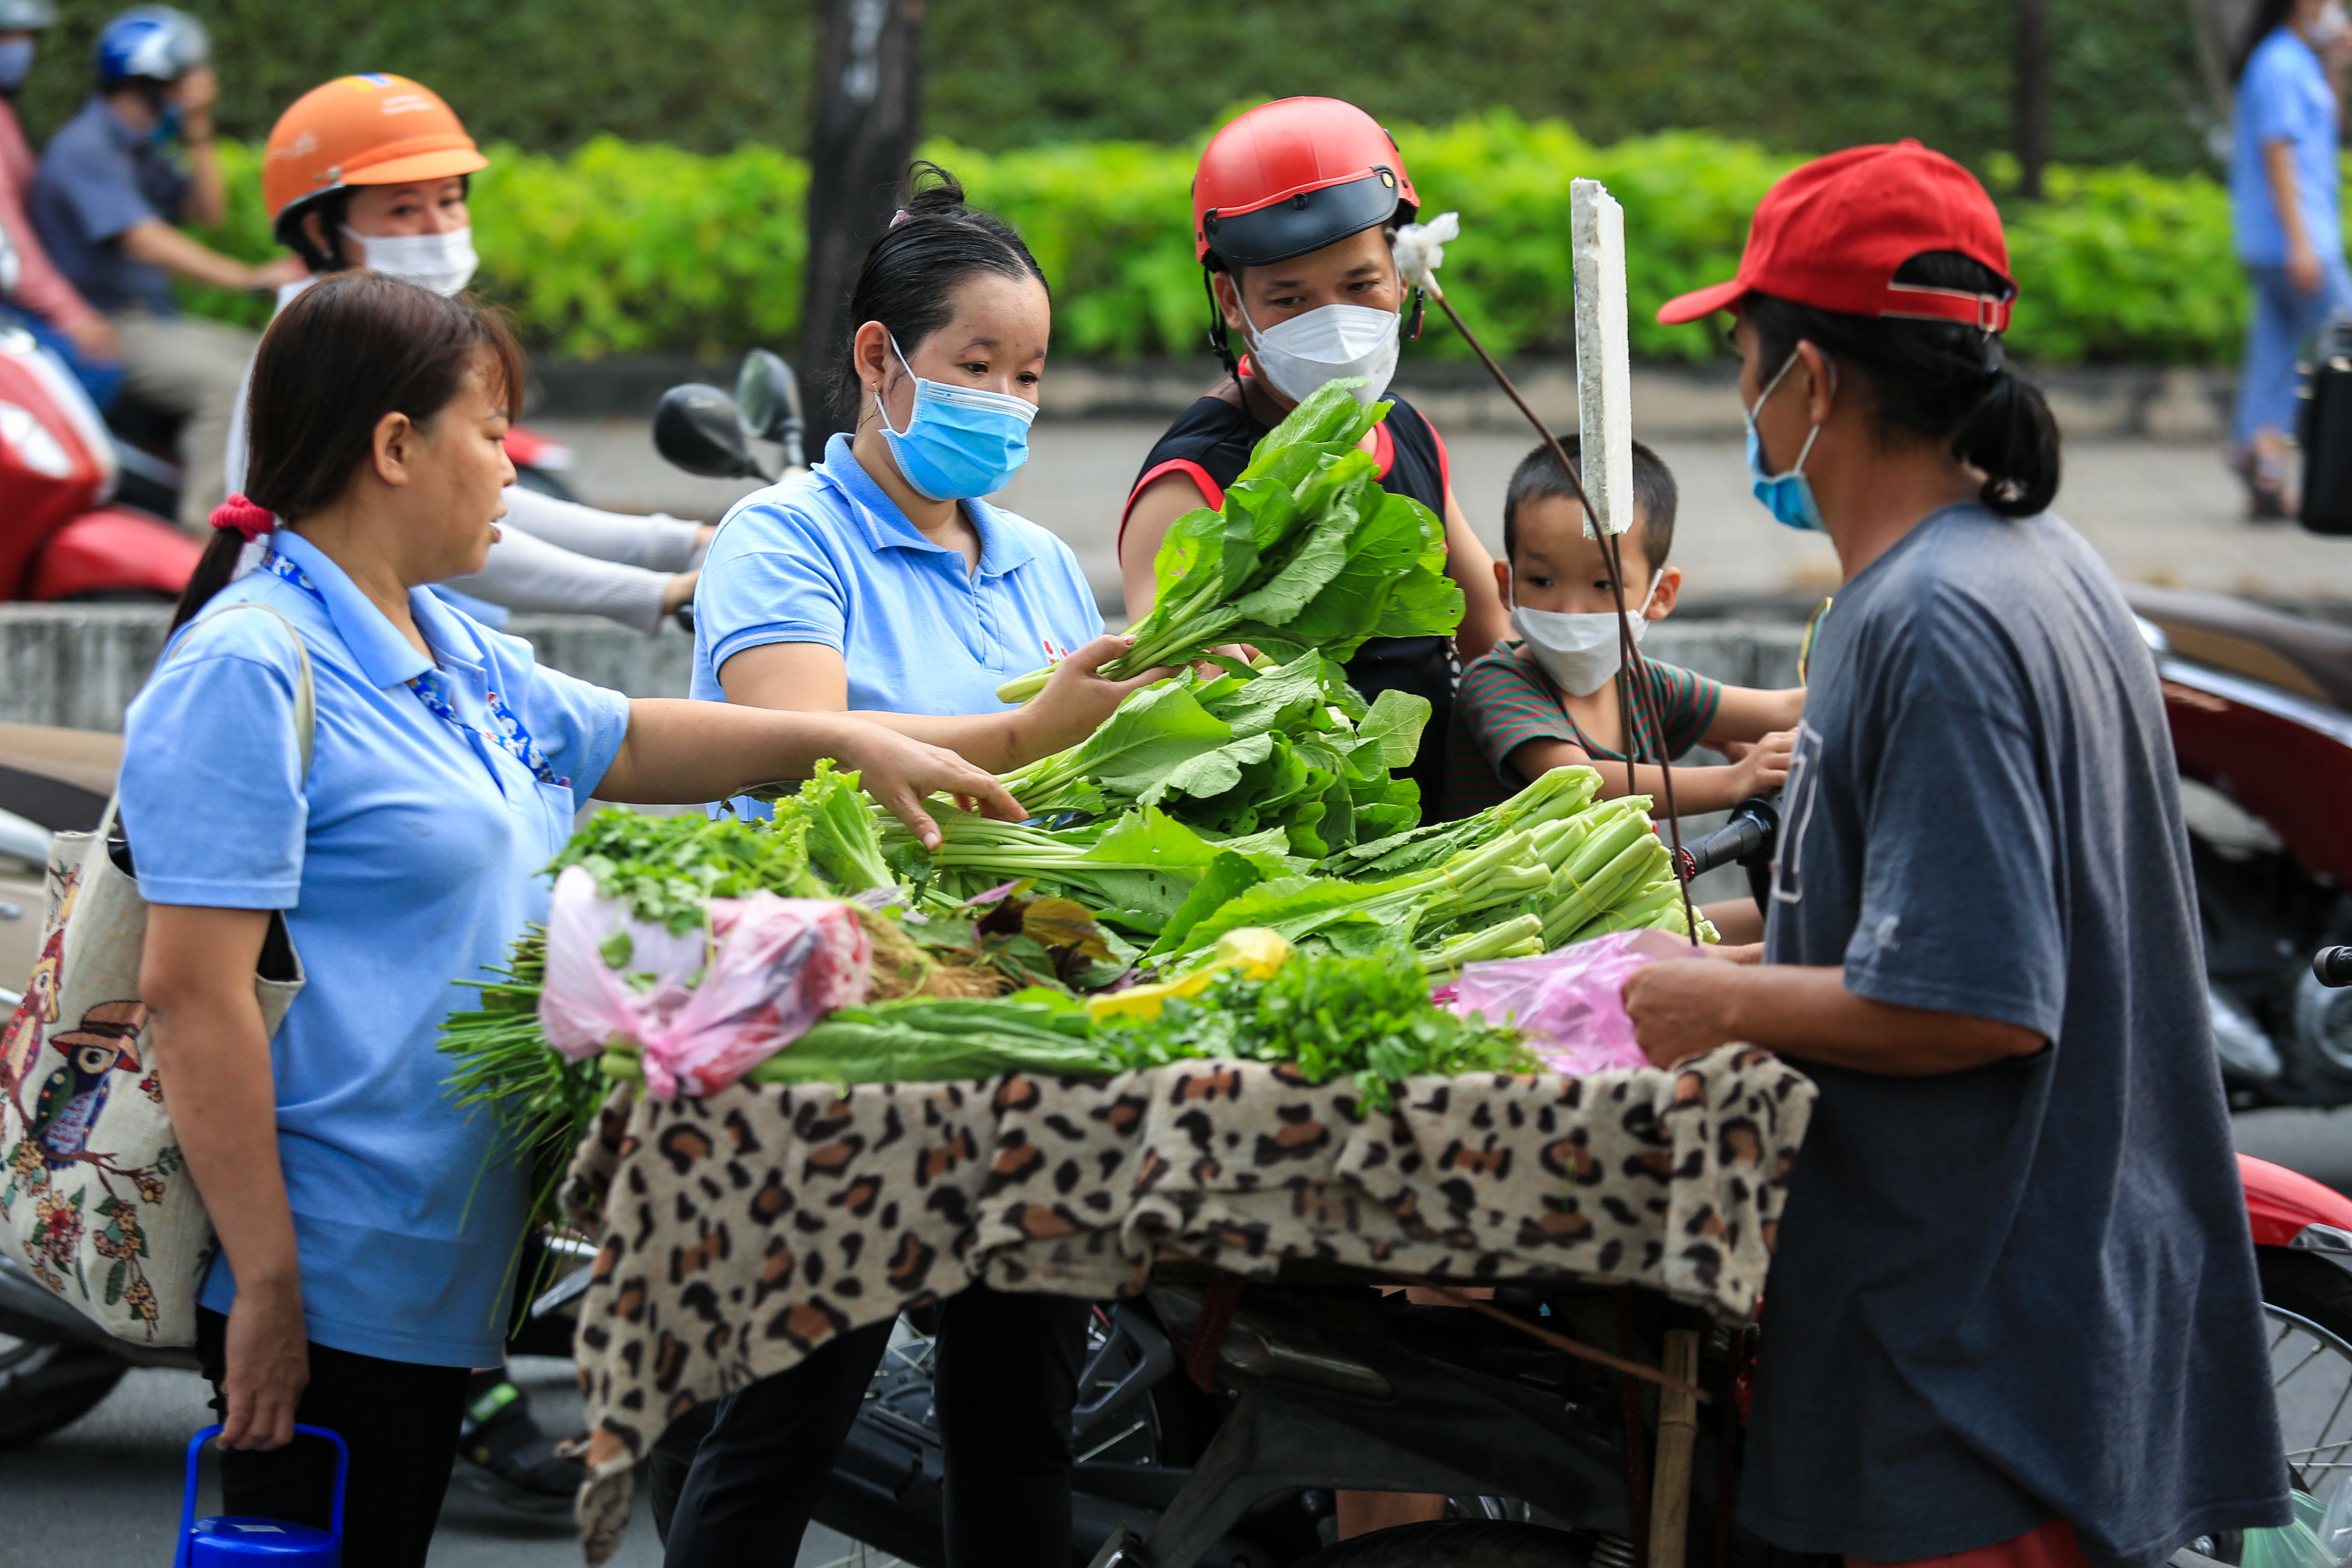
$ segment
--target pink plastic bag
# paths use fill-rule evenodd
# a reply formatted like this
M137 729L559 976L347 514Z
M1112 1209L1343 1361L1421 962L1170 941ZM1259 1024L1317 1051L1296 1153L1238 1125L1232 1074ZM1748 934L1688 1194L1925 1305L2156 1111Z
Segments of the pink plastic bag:
M863 1000L869 981L870 939L850 908L832 900L784 899L761 890L743 900L710 900L709 928L674 936L666 928L632 919L621 900L598 897L593 876L574 866L558 877L548 921L546 964L539 1011L549 1043L568 1058L579 1060L619 1041L642 1047L647 1091L656 1099L713 1094L796 1039L827 1012Z
M1455 1012L1522 1030L1531 1051L1556 1072L1565 1077L1649 1065L1620 996L1624 981L1638 968L1657 959L1692 956L1687 940L1656 929L1603 935L1541 956L1473 963L1464 967L1451 1003Z

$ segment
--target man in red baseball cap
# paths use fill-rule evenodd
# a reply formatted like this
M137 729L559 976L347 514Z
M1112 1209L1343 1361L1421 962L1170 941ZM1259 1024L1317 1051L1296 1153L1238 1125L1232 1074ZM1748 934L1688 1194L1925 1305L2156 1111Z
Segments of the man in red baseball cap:
M1827 532L1845 579L1813 640L1807 705L1788 777L1761 953L1651 964L1624 988L1644 1048L1662 1064L1738 1039L1802 1060L1821 1092L1791 1189L1767 1293L1740 1517L1776 1546L1880 1564L1940 1557L1979 1568L2150 1568L2193 1538L2286 1520L2285 1479L2252 1258L2212 1046L2191 875L2157 677L2112 574L2075 532L2045 510L2058 486L2058 435L2040 395L2004 368L2001 342L2015 292L1997 209L1965 169L1913 142L1849 150L1791 172L1760 204L1736 277L1668 303L1664 322L1733 310L1755 492L1779 521Z

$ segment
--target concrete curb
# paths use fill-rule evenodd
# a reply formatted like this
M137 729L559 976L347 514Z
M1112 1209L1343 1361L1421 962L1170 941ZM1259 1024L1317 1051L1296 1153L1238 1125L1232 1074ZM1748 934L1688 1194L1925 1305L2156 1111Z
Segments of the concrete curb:
M2214 441L2229 431L2236 379L2234 371L2162 366L2027 367L2020 372L2043 389L2068 438ZM645 355L586 362L544 362L534 367L540 395L532 412L549 417L646 417L666 388L686 381L730 384L735 366L679 356ZM1049 380L1045 418L1171 418L1217 380L1214 363L1204 359L1121 363L1057 361ZM1645 438L1740 438L1744 433L1732 366L1719 363L1702 366L1639 365L1632 376L1635 421ZM1398 373L1396 386L1443 429L1516 431L1525 428L1521 417L1478 364L1408 358ZM1575 373L1570 359L1530 359L1507 367L1534 410L1559 429L1576 424Z
M162 648L168 615L161 606L0 605L0 721L120 732L124 710ZM691 666L692 640L671 628L650 637L593 617L560 616L517 616L508 629L533 643L543 664L637 697L685 697ZM1656 625L1645 637L1644 652L1663 661L1682 665L1731 684L1783 687L1795 684L1795 658L1802 627L1785 624L1693 618Z

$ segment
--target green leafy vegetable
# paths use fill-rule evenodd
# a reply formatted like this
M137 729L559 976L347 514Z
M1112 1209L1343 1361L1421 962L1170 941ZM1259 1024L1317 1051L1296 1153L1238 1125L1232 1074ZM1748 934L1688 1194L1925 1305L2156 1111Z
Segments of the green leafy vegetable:
M875 808L859 791L860 776L856 772L837 772L831 758L817 761L812 777L776 803L774 831L790 835L796 827L804 833L807 860L835 889L845 894L896 886L898 879L883 857Z
M1460 623L1465 600L1446 576L1443 524L1426 506L1380 488L1377 461L1357 446L1391 405L1360 405L1353 395L1362 380L1342 377L1309 396L1265 437L1217 510L1189 512L1171 525L1153 563L1157 594L1153 606L1131 628L1134 647L1103 668L1111 679L1125 679L1160 665L1186 665L1222 643L1246 642L1284 658L1318 648L1343 661L1369 637L1446 636ZM1050 668L1006 684L998 693L1005 701L1023 700L1042 688Z
M1244 836L1279 826L1294 853L1315 857L1334 853L1367 833L1378 837L1417 818L1419 787L1390 772L1412 761L1430 713L1428 700L1402 691L1385 691L1369 709L1348 686L1339 663L1311 649L1284 666L1206 679L1190 669L1129 697L1108 722L1087 741L1006 776L1006 786L1033 811L1048 816L1064 812L1114 813L1131 806L1159 806L1178 821L1214 836Z
M1514 1033L1433 1005L1421 965L1394 950L1355 957L1301 951L1263 982L1228 972L1196 998L1174 998L1150 1021L1115 1020L1097 1025L1097 1047L1108 1060L1126 1069L1204 1058L1293 1063L1312 1082L1349 1075L1376 1111L1392 1108L1394 1083L1412 1076L1472 1072L1530 1072L1542 1070Z

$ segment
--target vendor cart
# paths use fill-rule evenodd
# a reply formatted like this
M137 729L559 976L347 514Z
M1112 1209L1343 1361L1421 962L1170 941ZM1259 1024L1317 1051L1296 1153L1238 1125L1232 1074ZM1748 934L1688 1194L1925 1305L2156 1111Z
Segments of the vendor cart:
M1132 1484L1096 1561L1104 1567L1317 1562L1313 1501L1339 1488L1441 1492L1473 1500L1485 1515L1421 1557L1380 1556L1379 1563L1510 1563L1566 1559L1513 1554L1533 1539L1626 1564L1715 1561L1720 1521L1688 1529L1694 1470L1712 1494L1730 1386L1814 1093L1809 1080L1767 1052L1728 1047L1683 1065L1564 1078L1488 1075L1406 1079L1381 1110L1349 1079L1312 1084L1286 1067L1194 1061L1097 1080L1013 1075L987 1082L756 1086L663 1102L621 1089L574 1163L566 1194L572 1219L602 1242L577 1335L591 1436L581 1518L590 1562L609 1558L627 1521L636 1461L696 1405L790 1367L831 1337L921 1308L973 1282L1109 1301L1078 1425L1108 1439L1178 1405L1152 1385L1183 1385L1210 1416L1189 1470ZM1301 1500L1305 1553L1252 1545L1251 1518Z

